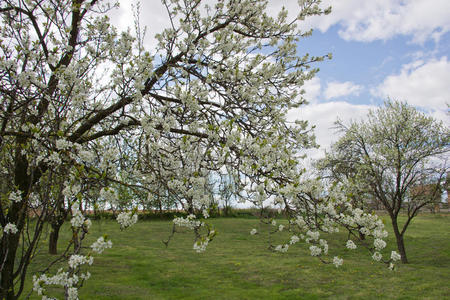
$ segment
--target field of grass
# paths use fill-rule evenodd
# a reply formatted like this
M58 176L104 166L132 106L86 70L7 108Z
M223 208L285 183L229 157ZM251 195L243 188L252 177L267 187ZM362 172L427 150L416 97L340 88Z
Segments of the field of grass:
M373 262L366 249L348 250L343 246L346 240L344 233L329 239L330 257L337 255L344 259L344 265L338 269L331 264L324 264L309 255L308 247L303 242L292 246L287 253L275 253L267 250L267 240L264 234L252 236L248 232L259 224L257 219L226 218L211 219L219 234L208 247L206 253L199 254L192 250L193 235L189 233L176 235L167 249L161 241L169 235L171 228L170 221L143 221L124 231L120 231L117 224L112 221L94 221L87 245L98 238L101 232L107 233L113 242L113 248L95 257L94 265L89 268L92 276L80 291L80 299L317 299L321 298L344 299L364 298L369 299L450 299L450 215L427 215L418 216L407 231L406 246L410 264L400 265L393 271L388 270L384 264ZM43 266L48 259L43 249L36 258L29 274ZM385 222L390 233L387 247L383 253L387 256L396 246L389 223ZM63 235L60 248L64 245L64 238L68 237ZM31 299L40 299L33 293ZM62 234L69 231L64 227Z

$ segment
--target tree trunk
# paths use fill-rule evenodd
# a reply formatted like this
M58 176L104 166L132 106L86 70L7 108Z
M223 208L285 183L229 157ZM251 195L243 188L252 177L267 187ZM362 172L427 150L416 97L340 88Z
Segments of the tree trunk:
M15 234L4 234L0 243L0 268L2 266L0 282L0 298L10 300L17 299L19 295L15 296L14 285L14 270L17 251L19 247L20 233L24 226L26 214L26 208L22 200L20 203L13 203L10 208L7 215L8 220L18 228L19 232ZM15 153L14 182L21 192L22 198L23 200L28 192L30 185L30 178L27 172L28 166L28 162L21 152L20 144L24 143L24 139L19 137ZM24 262L27 264L30 262L26 261Z
M52 229L50 233L49 240L49 254L57 255L57 251L59 235L60 230L66 219L69 210L66 210L64 204L64 200L61 196L58 200L57 206L59 207L57 211L54 212L54 216L50 217L49 220L49 225L50 223ZM80 209L82 208L80 203Z
M391 216L391 219L395 236L396 237L397 245L398 250L401 257L401 261L405 264L408 263L408 258L407 260L406 252L404 244L403 234L400 234L399 228L398 227L397 220L395 217Z
M3 236L3 242L7 243L3 249L1 257L0 266L3 265L3 268L1 273L0 290L0 299L12 300L16 298L14 294L14 277L13 277L15 261L15 254L17 250L19 238L15 236L11 236L8 234L7 236Z
M63 223L58 222L54 224L51 224L52 228L52 230L49 237L49 254L57 255L57 246L58 242L59 234L60 229Z

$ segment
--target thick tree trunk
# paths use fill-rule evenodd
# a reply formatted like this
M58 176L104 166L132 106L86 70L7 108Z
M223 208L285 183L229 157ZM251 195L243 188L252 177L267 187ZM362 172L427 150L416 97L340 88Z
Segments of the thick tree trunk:
M12 234L3 234L2 240L0 244L0 266L2 266L0 284L0 298L10 300L16 299L14 288L14 271L17 251L19 246L20 234L19 232L21 231L24 226L24 222L26 215L26 210L23 201L19 203L13 203L10 208L7 215L9 222L15 225L19 231L18 233ZM28 165L26 158L22 155L19 147L18 146L15 155L14 178L14 182L19 188L23 197L27 195L30 183L30 178L27 173Z
M49 223L51 226L52 230L49 237L49 254L57 254L57 247L59 236L60 229L64 223L66 219L68 212L69 211L65 209L64 202L64 198L60 197L55 205L58 206L58 210L54 212L54 216L50 217L49 219ZM80 210L81 208L81 203L80 205Z
M407 258L406 253L403 236L400 232L398 227L397 220L395 217L391 216L391 219L395 236L396 237L397 245L398 250L401 257L401 260L404 264L408 263L408 259Z
M58 222L55 224L51 224L52 228L52 230L49 237L49 254L53 254L56 255L57 253L57 246L58 242L59 234L60 229L63 223Z
M0 289L0 299L12 300L16 298L14 294L14 277L13 277L15 261L15 255L17 250L19 238L15 236L3 236L3 240L2 242L6 243L6 247L2 247L1 259L0 263L3 267L1 274Z
M228 201L225 201L224 206L224 215L227 216L229 215L229 210Z

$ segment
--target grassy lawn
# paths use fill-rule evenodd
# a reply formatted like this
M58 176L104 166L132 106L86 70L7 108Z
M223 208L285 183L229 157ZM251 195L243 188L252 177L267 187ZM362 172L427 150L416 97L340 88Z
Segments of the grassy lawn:
M329 238L330 258L337 255L344 259L344 265L338 269L331 265L324 264L309 255L308 247L301 243L292 246L287 253L274 253L267 250L267 240L264 234L252 236L248 232L259 224L257 219L244 219L222 218L209 220L220 233L208 247L205 253L199 254L192 250L193 234L176 234L167 250L161 241L169 235L172 224L168 221L142 221L122 233L114 221L95 221L87 245L100 237L100 232L107 233L113 242L113 248L96 257L93 266L88 270L93 274L80 291L80 299L317 299L321 298L344 299L364 298L425 299L450 299L450 289L448 282L450 278L450 215L427 215L418 216L407 231L406 244L410 265L399 265L395 271L388 270L384 264L375 263L365 249L345 250L346 233ZM36 258L29 274L43 266L48 258L43 249ZM387 249L383 253L388 256L391 250L396 250L390 225L386 225L390 232ZM34 293L31 299L39 299ZM61 239L60 249L65 244ZM67 227L62 229L63 233L68 231ZM280 243L286 241L280 237ZM42 246L47 246L45 239ZM31 284L26 291L31 289Z

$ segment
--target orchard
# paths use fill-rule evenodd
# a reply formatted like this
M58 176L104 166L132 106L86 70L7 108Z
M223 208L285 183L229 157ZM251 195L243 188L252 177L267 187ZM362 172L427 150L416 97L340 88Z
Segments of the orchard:
M261 209L261 223L269 225L271 234L288 233L285 242L269 244L269 250L285 253L296 243L303 243L311 256L339 267L345 263L328 244L325 236L344 230L348 233L347 249L364 246L374 261L385 263L390 270L401 257L396 251L385 252L387 232L379 216L352 204L344 184L328 182L308 176L301 164L305 150L316 146L311 126L305 121L288 122L287 114L290 110L307 104L301 87L317 73L317 63L331 58L331 54L311 55L298 53L297 43L312 33L299 26L306 18L330 13L330 8L322 9L318 0L299 0L297 15L291 19L284 8L274 18L267 13L267 1L251 0L221 0L206 4L198 0L163 0L171 26L156 35L157 45L151 49L144 48L144 30L136 19L134 31L119 32L109 21L108 12L115 9L115 4L98 0L3 0L0 4L0 178L0 229L0 299L21 298L45 228L51 228L48 248L58 262L66 266L54 271L53 263L33 276L33 292L49 300L48 286L61 286L64 299L78 299L79 288L92 279L89 270L98 256L114 247L114 239L108 238L108 232L94 231L88 211L110 211L123 231L138 222L138 211L156 201L165 201L187 213L173 219L173 235L180 227L193 231L192 250L202 255L214 239L221 239L209 221L212 181L225 173L233 184L233 197ZM70 228L71 238L63 249L57 248L60 228ZM283 213L284 224L263 210L267 205ZM97 237L92 244L85 244L88 235ZM248 228L248 234L257 235L260 229Z

